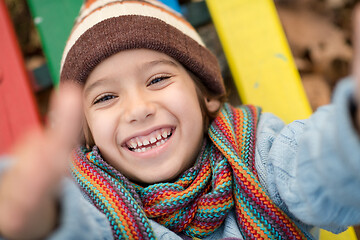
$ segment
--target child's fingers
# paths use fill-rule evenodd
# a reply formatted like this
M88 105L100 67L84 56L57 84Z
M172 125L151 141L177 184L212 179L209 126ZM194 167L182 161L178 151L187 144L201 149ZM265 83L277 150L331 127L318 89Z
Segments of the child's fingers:
M82 123L81 90L76 84L63 84L58 91L54 93L51 100L48 127L47 125L45 134L50 142L47 149L48 155L52 157L53 164L59 168L59 170L68 168L66 168L70 158L70 154L80 137Z
M56 139L67 150L71 149L78 140L80 135L81 130L82 118L81 95L81 89L76 85L71 83L67 83L62 85L58 91L54 93L51 100L49 120L49 124L47 127L47 131L50 137Z

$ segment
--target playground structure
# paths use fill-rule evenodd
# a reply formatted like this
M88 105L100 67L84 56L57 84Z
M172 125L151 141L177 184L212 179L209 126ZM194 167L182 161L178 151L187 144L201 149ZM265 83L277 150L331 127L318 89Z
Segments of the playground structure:
M0 1L0 51L1 55L0 60L0 154L7 152L16 140L20 137L29 129L35 126L40 126L40 119L34 95L32 90L27 72L25 68L24 62L10 18L8 13L4 1Z

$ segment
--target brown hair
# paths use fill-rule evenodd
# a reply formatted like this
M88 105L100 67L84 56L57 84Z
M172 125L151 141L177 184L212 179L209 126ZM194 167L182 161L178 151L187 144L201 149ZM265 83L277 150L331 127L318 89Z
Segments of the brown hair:
M204 132L207 132L209 125L215 118L225 102L226 102L227 98L227 94L226 92L222 94L216 94L216 95L210 92L208 88L206 87L205 86L201 80L191 72L187 71L195 83L197 96L199 101L203 119ZM210 99L218 100L220 102L220 106L217 110L212 112L208 109L206 105L205 98Z

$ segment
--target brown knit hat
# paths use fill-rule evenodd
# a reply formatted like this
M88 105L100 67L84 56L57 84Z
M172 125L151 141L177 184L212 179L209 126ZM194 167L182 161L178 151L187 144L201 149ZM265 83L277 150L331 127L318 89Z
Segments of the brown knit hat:
M205 46L195 29L184 19L179 14L160 2L153 0L86 0L81 9L65 48L61 64L61 81L70 80L83 84L93 69L102 61L112 55L124 50L145 48L158 51L166 54L177 60L186 68L196 75L213 94L218 95L223 94L225 90L220 68L216 58Z

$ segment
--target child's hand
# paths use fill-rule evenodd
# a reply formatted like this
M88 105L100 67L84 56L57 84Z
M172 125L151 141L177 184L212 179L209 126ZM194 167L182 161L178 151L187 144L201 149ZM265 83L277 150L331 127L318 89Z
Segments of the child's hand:
M359 4L355 7L353 15L353 46L354 50L353 63L353 74L355 81L355 88L356 86L355 95L355 100L357 105L356 120L357 128L360 134L360 4Z
M52 107L50 112L54 119L50 119L50 125L44 129L35 129L28 134L15 148L12 155L16 162L0 179L0 236L13 239L37 239L45 237L48 234L56 227L57 215L57 188L60 181L65 174L71 151L80 134L81 124L81 96L80 89L72 85L68 84L59 89L61 90L53 96Z

